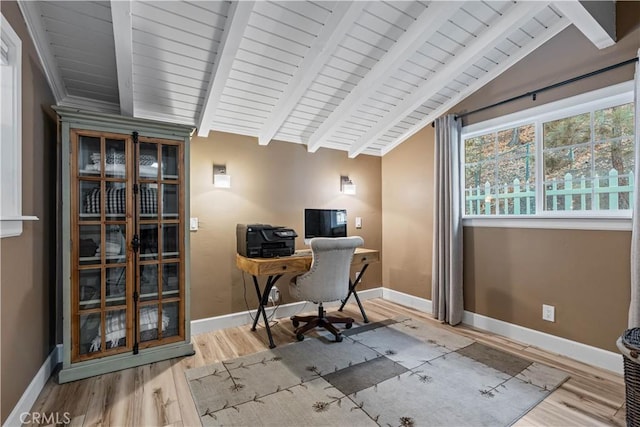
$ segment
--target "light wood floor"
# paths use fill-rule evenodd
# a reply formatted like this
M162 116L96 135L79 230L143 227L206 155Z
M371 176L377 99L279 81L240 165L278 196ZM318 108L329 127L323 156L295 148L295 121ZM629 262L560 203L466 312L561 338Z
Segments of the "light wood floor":
M268 349L264 328L252 333L247 325L194 336L195 356L165 361L61 385L50 378L31 411L42 413L69 413L72 420L71 425L82 426L154 426L158 425L183 426L199 426L200 422L184 374L187 369ZM372 322L404 315L429 321L435 327L444 328L531 360L548 364L564 370L570 374L570 379L518 422L516 426L572 426L625 425L624 399L624 381L622 376L498 336L463 326L454 328L441 324L425 314L381 299L364 301L365 311ZM295 341L290 320L281 318L272 328L276 343L280 345ZM354 304L345 306L345 314L358 320L362 317Z

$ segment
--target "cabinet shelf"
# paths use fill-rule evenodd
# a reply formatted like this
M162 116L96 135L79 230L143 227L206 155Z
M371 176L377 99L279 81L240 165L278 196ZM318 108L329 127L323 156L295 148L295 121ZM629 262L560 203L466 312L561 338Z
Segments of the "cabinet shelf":
M101 213L80 213L79 217L83 219L86 218L92 218L101 219ZM104 217L111 218L115 217L118 218L126 218L126 215L123 213L107 213ZM157 214L149 213L139 213L140 218L148 219L151 218L157 218L158 216ZM179 218L179 213L165 213L161 216L164 218Z
M100 176L101 172L97 170L91 169L81 169L77 171L82 177L91 176ZM107 178L112 177L117 177L122 178L126 176L125 172L119 173L121 172L106 167L105 172ZM140 173L139 178L147 181L151 180L155 180L158 178L157 173ZM168 174L161 174L161 180L177 180L179 179L178 175Z

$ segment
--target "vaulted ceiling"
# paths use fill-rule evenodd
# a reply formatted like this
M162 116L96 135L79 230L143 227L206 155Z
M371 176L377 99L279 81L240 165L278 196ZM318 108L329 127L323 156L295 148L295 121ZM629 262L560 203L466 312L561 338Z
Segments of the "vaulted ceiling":
M465 2L381 1L116 1L20 1L20 6L59 105L191 125L204 137L213 129L256 137L263 146L274 139L307 145L309 152L325 147L347 151L352 158L360 154L384 155L572 23L601 48L614 41L580 1L556 2L469 1Z

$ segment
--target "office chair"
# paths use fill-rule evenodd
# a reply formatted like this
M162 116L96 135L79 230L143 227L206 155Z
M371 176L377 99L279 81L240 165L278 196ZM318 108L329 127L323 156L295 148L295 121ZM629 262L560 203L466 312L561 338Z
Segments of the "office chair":
M346 297L348 293L350 268L355 248L363 245L363 239L357 236L352 237L332 238L313 238L310 242L312 253L312 264L309 271L293 278L290 283L289 290L291 296L300 300L307 300L318 304L318 316L292 316L291 320L295 329L296 338L301 342L304 338L304 333L316 327L323 327L334 335L336 343L342 341L342 336L340 332L333 324L344 323L347 329L351 328L354 319L341 317L327 316L323 306L323 302L337 301ZM299 327L301 322L307 323Z

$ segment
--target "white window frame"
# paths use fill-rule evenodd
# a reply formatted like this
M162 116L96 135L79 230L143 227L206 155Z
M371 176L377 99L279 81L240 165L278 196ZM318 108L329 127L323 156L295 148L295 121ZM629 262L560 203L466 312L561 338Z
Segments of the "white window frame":
M1 119L0 144L0 238L18 236L22 234L24 220L38 220L35 216L22 216L22 105L21 101L22 51L21 40L3 15L1 15L1 45L0 72L1 95L0 100Z
M544 178L543 169L542 123L568 117L590 111L602 109L631 102L634 102L634 81L630 81L589 92L482 122L463 127L460 140L461 202L463 217L463 225L484 227L537 228L585 229L606 230L631 230L632 210L610 211L586 211L575 212L543 210L543 190L541 184ZM465 215L465 163L464 140L478 136L534 123L536 127L535 137L536 155L535 171L536 191L536 215ZM636 120L638 120L638 106L635 104Z

